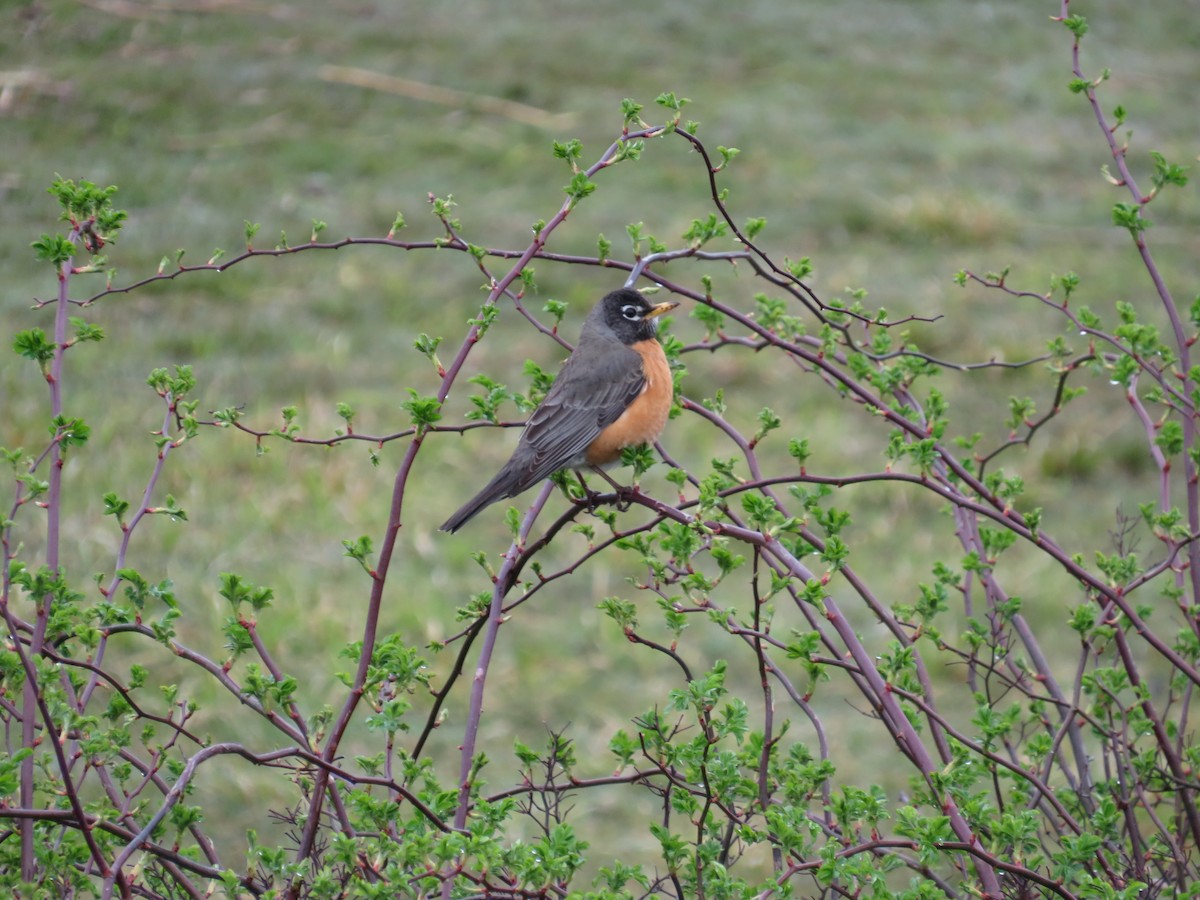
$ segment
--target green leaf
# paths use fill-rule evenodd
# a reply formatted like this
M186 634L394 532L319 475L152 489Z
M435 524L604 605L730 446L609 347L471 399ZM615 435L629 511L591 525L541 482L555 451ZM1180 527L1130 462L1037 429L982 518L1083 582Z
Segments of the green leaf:
M720 171L726 168L729 164L741 151L737 148L719 146L716 148L722 159L721 163L715 167L715 171ZM693 133L690 128L688 133Z
M74 331L74 342L97 342L103 340L104 336L104 332L102 328L96 325L90 323L79 317L69 317L69 321Z
M589 179L585 173L581 172L575 174L570 183L563 188L570 198L573 205L588 196L596 190L596 184Z
M34 328L19 332L14 336L13 345L14 350L20 355L38 362L43 371L46 372L46 364L53 358L55 350L54 344L47 337L45 332L40 328Z
M410 413L412 423L419 432L424 432L430 426L441 419L441 403L436 396L424 396L409 388L410 399L401 403L400 407Z
M1161 448L1167 456L1174 456L1182 452L1184 445L1184 432L1182 424L1175 420L1167 420L1160 425L1158 434L1155 438L1155 444Z
M691 102L690 99L677 97L674 92L663 92L655 98L655 102L659 105L667 109L677 113L681 111L683 107Z
M108 492L103 496L104 508L104 515L112 515L116 517L119 523L124 524L124 516L127 512L130 506L129 502L121 498L114 492Z
M90 436L90 427L80 418L68 418L62 414L54 418L49 427L49 433L55 437L64 452L69 448L84 445Z
M578 139L571 139L565 142L553 141L553 153L556 158L566 160L571 167L573 171L577 170L577 163L582 154L582 142Z
M568 307L565 302L552 299L548 299L544 305L543 310L555 319L555 329L560 325Z
M1140 204L1119 202L1112 207L1112 218L1114 225L1125 228L1135 237L1147 228L1151 223L1142 216L1141 212L1142 208Z
M40 238L34 241L31 245L35 252L35 258L39 261L48 262L57 267L71 259L75 251L74 246L67 237L57 234L43 234Z
M1187 185L1188 179L1186 173L1189 167L1167 163L1164 156L1160 152L1150 151L1155 164L1155 170L1152 180L1156 191L1164 186L1169 185L1182 187Z
M770 407L765 407L759 411L758 417L759 427L755 433L750 443L751 447L755 446L768 434L781 426L782 422L780 418Z
M1072 32L1077 40L1082 39L1088 30L1088 25L1086 20L1083 16L1075 15L1062 18L1062 24Z

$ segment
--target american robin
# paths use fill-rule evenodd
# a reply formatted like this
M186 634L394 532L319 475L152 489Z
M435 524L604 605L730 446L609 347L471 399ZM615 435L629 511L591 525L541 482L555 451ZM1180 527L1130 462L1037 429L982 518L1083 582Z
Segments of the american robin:
M635 290L621 289L607 294L585 319L578 342L547 395L528 420L510 460L480 492L440 526L442 531L453 533L486 506L501 499L513 497L562 468L606 467L619 460L623 448L656 441L666 422L673 397L672 377L664 352L656 337L657 317L679 305L675 301L653 305Z

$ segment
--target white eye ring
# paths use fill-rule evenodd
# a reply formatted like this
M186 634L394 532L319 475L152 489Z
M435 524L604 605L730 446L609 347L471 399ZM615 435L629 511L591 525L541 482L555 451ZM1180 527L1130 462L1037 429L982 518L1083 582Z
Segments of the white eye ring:
M621 313L623 317L629 320L637 320L643 317L640 309L636 305L628 304L621 307Z

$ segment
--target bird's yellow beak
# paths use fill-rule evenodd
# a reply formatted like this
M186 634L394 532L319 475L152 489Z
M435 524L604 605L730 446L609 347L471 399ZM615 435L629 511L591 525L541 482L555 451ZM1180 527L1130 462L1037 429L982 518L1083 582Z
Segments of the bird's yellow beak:
M650 309L643 317L646 320L652 319L670 311L680 305L677 301L666 301L653 306Z

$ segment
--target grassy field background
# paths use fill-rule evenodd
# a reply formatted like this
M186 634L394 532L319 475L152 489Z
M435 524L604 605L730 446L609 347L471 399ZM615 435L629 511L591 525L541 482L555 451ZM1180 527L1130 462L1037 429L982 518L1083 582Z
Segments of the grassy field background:
M115 185L131 220L110 255L122 284L149 274L180 247L192 264L241 246L244 219L262 223L259 244L306 240L313 218L328 222L328 237L383 235L401 210L410 240L439 235L425 197L454 194L464 237L485 247L524 248L533 222L556 211L569 173L549 152L552 139L581 138L589 162L620 132L622 97L651 103L662 90L686 96L706 142L742 148L725 181L736 217L766 216L763 244L779 256L813 258L813 287L828 300L857 287L894 313L943 317L910 330L928 352L963 362L1036 356L1061 326L1046 312L952 285L955 270L1014 267L1013 284L1041 291L1052 273L1079 272L1081 302L1103 311L1125 299L1156 316L1148 282L1108 209L1123 197L1099 176L1108 155L1086 103L1068 91L1070 41L1052 2L659 3L633 7L619 2L402 4L359 2L46 2L0 6L0 67L9 86L0 102L0 262L7 276L0 309L5 334L51 322L52 309L29 309L56 289L51 271L35 263L28 243L56 225L47 186L55 174ZM404 426L406 386L431 394L436 379L411 342L422 331L454 342L481 299L479 273L464 254L354 248L250 263L105 300L86 312L109 338L69 360L66 408L92 423L93 440L68 466L68 569L80 579L111 567L119 533L100 513L103 491L139 496L155 455L149 435L162 416L143 380L153 366L190 364L200 379L201 410L243 405L250 425L275 425L280 406L297 405L305 434L331 434L338 400L358 408L357 430L384 434ZM275 445L261 458L248 438L208 431L169 466L164 485L190 513L187 525L158 522L136 537L133 566L176 581L186 613L182 638L219 656L217 573L234 570L275 589L277 613L263 625L286 671L307 672L302 697L312 706L337 696L333 654L357 633L368 584L343 554L341 539L381 534L400 445L388 445L374 468L360 446L328 451ZM618 560L590 567L544 600L511 635L489 683L505 713L488 719L488 753L499 760L515 735L534 743L545 725L563 727L598 755L610 733L646 707L645 684L675 685L657 661L636 655L593 607L632 573ZM1183 164L1196 159L1200 2L1177 0L1146 6L1105 0L1071 7L1092 22L1083 57L1088 73L1111 67L1104 105L1128 108L1137 170L1148 178L1150 149ZM419 644L454 631L453 608L487 582L468 554L508 546L498 510L453 539L432 531L506 455L508 445L475 432L426 454L409 507L386 623ZM1142 433L1098 383L1089 397L1012 463L1031 483L1031 504L1048 507L1047 528L1072 550L1104 546L1115 508L1152 497ZM882 465L883 432L813 385L734 353L690 358L686 392L697 399L725 388L734 421L748 425L763 404L784 413L787 433L813 441L813 471ZM701 167L680 141L653 142L639 164L605 173L550 249L591 254L601 232L626 259L625 225L635 221L669 244L708 208ZM872 552L854 563L907 598L952 527L922 498L864 491L845 501L860 514L854 536ZM1009 394L1048 396L1049 383L1039 370L982 372L942 385L959 411L955 430L999 439ZM1182 303L1197 294L1200 209L1191 190L1165 194L1151 209L1156 252ZM46 391L35 365L0 356L1 444L37 449L45 437ZM207 785L221 842L236 848L246 827L267 831L261 774L230 763L227 782ZM553 368L562 352L505 314L470 364L516 386L527 356ZM573 339L584 311L617 280L599 269L538 265L540 296L571 303L564 331ZM870 724L832 698L845 781L887 777L889 747L861 749ZM1046 624L1060 623L1073 593L1035 562L1007 573ZM449 104L432 92L374 90L332 79L328 66L353 67L465 94ZM725 299L749 309L761 285L747 275L679 265L671 276L692 282L711 271ZM728 451L682 419L667 434L666 447L691 465ZM225 736L219 699L198 683L213 737ZM615 816L604 858L640 841ZM539 110L532 123L492 111L482 96ZM704 333L681 309L673 330L690 340ZM696 635L694 653L722 653L719 635ZM469 408L460 389L445 412L453 420ZM915 542L891 539L916 521L923 533ZM36 555L39 530L24 519L27 549ZM164 681L179 678L169 664L151 659Z

